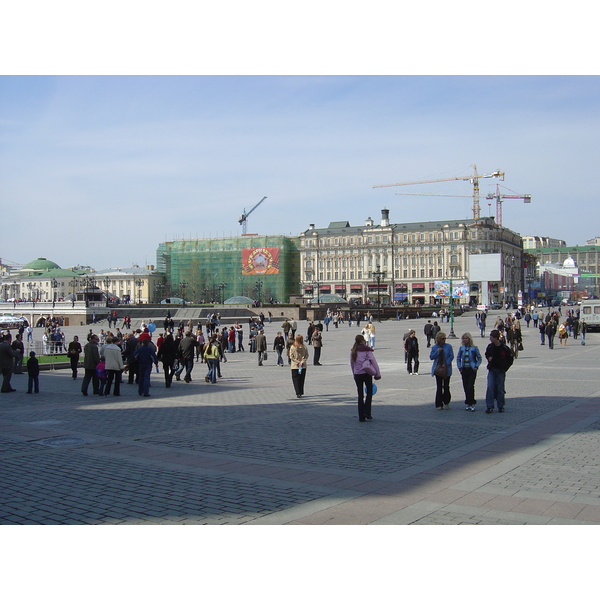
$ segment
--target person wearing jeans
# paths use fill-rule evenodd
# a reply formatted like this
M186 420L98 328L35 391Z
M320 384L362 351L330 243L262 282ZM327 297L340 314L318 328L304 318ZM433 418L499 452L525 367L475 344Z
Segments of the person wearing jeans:
M381 373L373 352L365 340L364 336L359 334L355 338L355 342L351 350L350 357L350 364L357 391L359 422L364 422L372 419L371 413L371 409L373 390L373 377L377 380L381 379Z
M488 362L488 374L486 396L486 413L489 414L494 411L494 404L495 402L499 413L504 412L505 400L505 384L506 372L512 364L513 360L512 352L500 339L500 333L497 329L490 332L490 343L485 352L485 356Z
M435 339L436 343L431 347L430 358L433 361L431 369L431 375L436 377L436 385L435 406L437 410L450 409L451 394L450 389L450 380L452 373L452 363L454 359L454 354L453 349L446 341L446 334L440 331L437 334ZM446 366L446 376L442 377L435 373L436 368L443 357L443 362Z

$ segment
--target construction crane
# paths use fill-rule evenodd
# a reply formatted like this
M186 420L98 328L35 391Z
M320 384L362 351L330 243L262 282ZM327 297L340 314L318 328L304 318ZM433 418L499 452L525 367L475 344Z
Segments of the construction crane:
M531 195L527 194L522 195L518 195L500 194L499 186L497 183L496 188L496 194L488 194L486 199L490 200L495 199L496 201L496 223L501 226L502 224L502 205L504 199L523 199L525 203L531 203Z
M480 175L478 174L476 165L472 165L474 170L474 174L460 177L456 177L428 180L412 181L408 182L388 184L378 185L373 186L373 188L378 188L419 184L444 182L451 181L468 181L473 184L473 219L480 219L479 188L479 179L484 178L498 178L503 181L504 179L504 173L498 170L490 174L484 175Z
M239 224L242 225L242 235L245 235L247 232L247 218L267 197L265 196L253 207L247 213L244 207L244 211L238 221Z

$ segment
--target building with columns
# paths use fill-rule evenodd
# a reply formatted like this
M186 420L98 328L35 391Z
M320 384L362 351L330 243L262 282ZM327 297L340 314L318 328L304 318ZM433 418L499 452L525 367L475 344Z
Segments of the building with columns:
M318 228L313 224L299 235L301 292L305 300L317 300L320 294L337 294L347 299L373 303L379 299L382 304L410 303L434 304L436 300L434 289L436 281L450 279L467 282L470 302L479 304L481 297L480 282L469 281L468 258L471 254L501 254L503 281L489 282L489 297L491 302L516 299L523 288L523 253L521 235L496 224L493 217L470 219L391 224L388 209L383 209L380 222L376 223L370 216L363 225L353 226L347 221L332 221L328 227Z

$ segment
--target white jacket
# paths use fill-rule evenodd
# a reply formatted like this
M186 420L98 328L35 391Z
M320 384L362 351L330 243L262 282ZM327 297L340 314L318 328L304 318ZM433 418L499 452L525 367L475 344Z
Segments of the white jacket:
M122 357L121 349L118 345L110 343L106 345L102 348L101 355L104 359L106 366L106 370L120 370L124 369L124 365Z

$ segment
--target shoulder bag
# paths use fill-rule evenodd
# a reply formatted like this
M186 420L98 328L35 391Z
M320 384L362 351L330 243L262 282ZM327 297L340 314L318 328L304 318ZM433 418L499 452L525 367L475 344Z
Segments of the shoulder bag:
M369 355L364 359L363 363L362 368L365 372L366 373L372 376L375 376L377 372L374 366L371 361L371 357Z
M434 370L434 375L443 379L446 379L448 376L448 370L447 366L445 362L444 351L442 347L440 355L438 359L438 362Z

